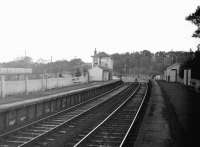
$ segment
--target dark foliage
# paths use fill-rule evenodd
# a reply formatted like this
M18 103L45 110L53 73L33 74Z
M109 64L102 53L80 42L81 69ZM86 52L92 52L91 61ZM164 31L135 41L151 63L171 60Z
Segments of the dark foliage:
M188 52L179 52L181 51L173 52L174 51L166 52L157 52L154 54L147 50L144 50L140 52L127 53L123 54L114 54L113 53L112 58L114 61L114 72L116 75L139 74L150 74L148 75L162 74L165 68L170 65L176 62L177 62L181 63L186 61L190 56L190 53Z
M196 79L200 79L200 46L199 44L198 49L195 53L195 55L191 58L190 58L185 62L181 65L180 70L180 75L183 79L184 69L191 69L191 77ZM193 37L197 37L200 38L200 6L198 6L195 12L186 17L186 20L190 21L198 27L196 31L194 32Z
M194 32L193 37L197 37L200 38L200 6L198 6L195 12L186 17L186 20L190 21L198 27L196 31Z
M190 58L181 65L180 70L180 71L179 75L182 79L184 74L184 69L191 69L192 72L191 73L192 78L199 79L200 79L200 51L196 51L194 56Z

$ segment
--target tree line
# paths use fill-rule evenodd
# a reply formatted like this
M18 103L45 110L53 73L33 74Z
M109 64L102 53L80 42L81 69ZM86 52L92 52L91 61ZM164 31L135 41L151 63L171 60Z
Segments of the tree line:
M140 52L136 52L120 54L117 53L112 55L111 56L114 61L114 73L117 75L128 75L147 74L149 75L162 74L165 68L177 62L180 63L182 63L188 60L194 54L192 51L188 52L178 51L173 51L167 52L161 51L154 53L152 53L148 50L144 50Z
M188 59L181 65L180 70L180 75L183 79L183 75L184 69L191 69L191 77L196 79L200 79L200 67L199 69L200 65L200 43L197 47L197 51L195 52L194 56L193 56ZM186 17L186 20L192 22L197 28L193 34L192 37L199 38L200 38L200 6L198 6L195 12Z
M19 57L16 59L12 61L8 62L0 63L0 67L4 67L9 68L9 67L22 68L32 68L33 75L34 74L52 73L58 74L62 77L62 73L67 72L74 75L79 76L83 73L87 72L87 69L90 68L90 64L86 63L83 62L80 58L76 58L69 61L65 60L61 60L53 62L41 63L43 62L33 62L33 59L30 57L27 56L23 57Z
M114 63L113 68L114 75L127 75L146 74L150 75L155 74L162 74L165 68L176 62L182 63L186 61L195 53L191 52L173 51L167 52L161 51L154 53L152 53L148 50L144 50L140 52L136 52L128 53L130 52L120 54L116 53L111 55L111 59L112 58ZM0 63L0 67L32 68L33 72L33 74L50 73L62 73L67 71L68 72L77 76L81 76L81 73L86 73L89 68L91 68L91 64L83 62L82 60L78 58L70 60L71 61L63 60L52 62L45 63L33 62L32 58L25 56L27 57L16 58L18 59L8 62L4 63Z

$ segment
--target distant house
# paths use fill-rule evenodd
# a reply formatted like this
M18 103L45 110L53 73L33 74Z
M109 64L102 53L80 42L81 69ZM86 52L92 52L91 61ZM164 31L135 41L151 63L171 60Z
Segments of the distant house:
M171 82L176 82L180 81L179 72L180 67L180 63L177 63L173 64L171 66L167 67L167 68L164 72L164 77L166 81Z
M93 59L92 68L88 70L89 74L89 81L104 81L111 80L112 78L113 65L113 61L109 55L104 52L99 52L98 54L95 48L94 55L92 57Z

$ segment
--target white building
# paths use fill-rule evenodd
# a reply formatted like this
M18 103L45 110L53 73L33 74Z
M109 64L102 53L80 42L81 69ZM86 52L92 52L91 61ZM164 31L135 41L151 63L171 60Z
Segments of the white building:
M180 63L177 63L173 64L171 66L167 67L167 68L164 72L164 76L166 81L171 82L176 82L180 81L179 72L180 67Z
M95 48L94 54L95 55L91 57L93 58L92 68L88 70L89 74L89 81L104 81L111 80L112 78L113 65L113 61L109 55L104 52L99 52L98 54Z

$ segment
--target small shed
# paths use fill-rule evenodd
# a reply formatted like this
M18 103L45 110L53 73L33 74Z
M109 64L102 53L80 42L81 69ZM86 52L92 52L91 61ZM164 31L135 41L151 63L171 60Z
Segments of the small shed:
M179 73L180 67L180 63L177 63L173 64L171 66L167 67L167 68L164 72L164 76L166 81L171 82L176 82L180 81Z
M111 73L110 69L105 67L96 66L88 70L89 74L89 81L106 81L111 80L112 73Z

